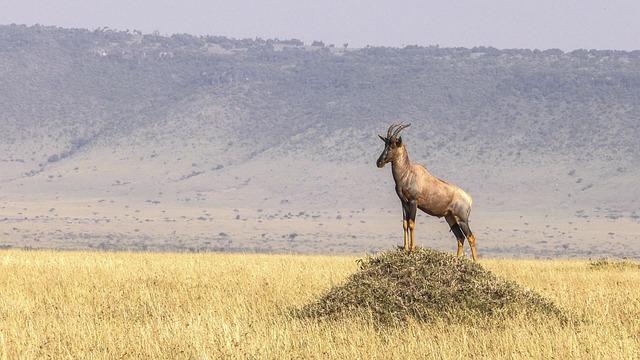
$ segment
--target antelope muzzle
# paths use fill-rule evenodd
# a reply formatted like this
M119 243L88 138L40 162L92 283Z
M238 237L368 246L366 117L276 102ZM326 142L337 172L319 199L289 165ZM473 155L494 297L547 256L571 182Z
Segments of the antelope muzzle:
M388 161L387 159L388 155L388 150L386 147L385 149L377 160L376 163L377 167L379 168L383 168Z

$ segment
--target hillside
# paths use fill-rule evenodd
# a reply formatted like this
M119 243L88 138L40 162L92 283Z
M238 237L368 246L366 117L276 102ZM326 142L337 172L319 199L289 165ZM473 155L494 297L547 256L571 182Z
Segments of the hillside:
M424 47L347 49L330 46L307 46L296 40L230 39L222 37L164 36L114 31L0 25L0 216L4 245L67 248L121 248L304 252L360 252L381 250L399 243L401 215L388 167L381 171L373 165L383 146L377 138L395 120L414 124L402 133L413 161L425 164L432 173L466 189L475 198L472 225L480 235L484 254L519 256L640 256L640 246L626 247L639 229L640 173L640 52L599 51L513 50ZM420 215L418 231L420 244L449 249L455 243L442 222ZM523 239L527 244L512 244L512 236Z

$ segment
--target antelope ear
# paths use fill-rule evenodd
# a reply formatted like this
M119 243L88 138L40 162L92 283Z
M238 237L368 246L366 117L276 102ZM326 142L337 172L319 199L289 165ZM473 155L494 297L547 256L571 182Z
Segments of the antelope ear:
M397 147L401 147L402 145L402 138L400 137L398 137L396 141L396 145Z
M386 143L387 139L383 137L380 135L378 135L381 140Z

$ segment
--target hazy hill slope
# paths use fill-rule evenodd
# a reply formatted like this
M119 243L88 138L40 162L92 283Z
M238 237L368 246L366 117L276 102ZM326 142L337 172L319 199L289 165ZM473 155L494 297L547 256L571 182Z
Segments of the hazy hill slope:
M79 199L106 196L134 197L146 201L207 197L208 206L223 207L364 208L397 206L388 169L379 170L373 165L383 147L376 134L384 134L391 121L413 122L403 133L412 160L425 164L434 174L466 188L484 211L543 211L550 208L572 215L577 211L610 208L634 214L640 197L640 95L640 52L580 50L575 52L424 47L351 49L305 46L297 40L228 39L223 37L164 36L103 30L89 30L9 25L0 28L0 199L72 196Z
M392 120L413 121L411 136L413 153L462 151L475 161L514 161L522 152L546 155L560 153L575 155L578 160L597 158L638 157L640 68L639 52L578 51L566 54L557 51L499 50L490 48L448 49L411 47L403 49L373 48L346 51L333 48L276 47L273 42L184 36L164 37L108 31L71 30L43 27L2 26L2 105L0 109L5 162L25 162L14 171L2 174L6 180L45 166L50 156L63 157L89 144L139 143L150 148L171 136L174 148L189 147L189 143L173 136L201 137L201 149L224 147L242 155L229 160L219 151L207 155L221 164L246 161L250 156L310 132L318 132L297 146L309 148L310 157L324 154L332 161L371 160L356 143L385 129ZM360 132L346 147L318 152L323 135L339 130Z

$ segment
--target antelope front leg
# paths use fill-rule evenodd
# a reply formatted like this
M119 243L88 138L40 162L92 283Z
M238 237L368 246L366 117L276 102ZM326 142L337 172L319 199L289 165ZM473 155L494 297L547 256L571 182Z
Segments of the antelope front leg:
M404 242L403 245L404 250L408 252L409 250L409 235L408 214L408 204L402 202L403 218L403 238Z
M409 251L409 233L408 222L406 218L404 219L403 220L403 229L404 245L403 247L405 251Z
M410 241L410 247L409 251L412 252L414 251L415 247L415 237L414 232L415 224L415 220L411 219L409 221Z
M415 235L414 231L415 227L415 218L417 214L417 202L415 201L410 201L408 205L408 226L410 234L410 243L409 252L413 252L415 248Z

